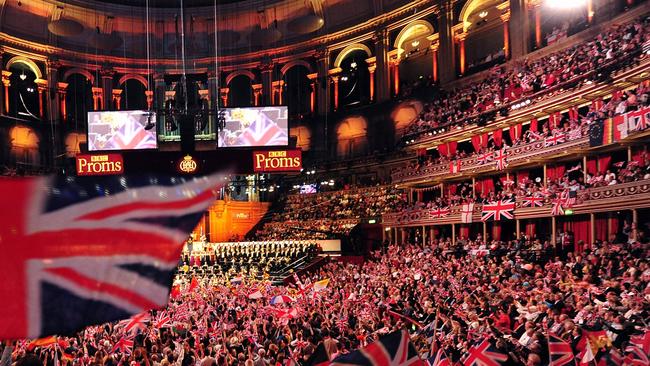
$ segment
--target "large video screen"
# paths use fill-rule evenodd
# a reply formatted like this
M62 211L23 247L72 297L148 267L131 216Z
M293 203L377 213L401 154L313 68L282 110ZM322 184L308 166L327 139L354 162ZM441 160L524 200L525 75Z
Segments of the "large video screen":
M148 130L144 129L148 122L155 123L156 119L155 113L147 111L136 111L88 112L88 151L126 150L157 149L157 138L155 126Z
M287 146L289 141L288 118L288 110L286 106L272 106L266 107L226 108L222 109L225 119L225 128L219 132L218 147L250 147L273 146Z

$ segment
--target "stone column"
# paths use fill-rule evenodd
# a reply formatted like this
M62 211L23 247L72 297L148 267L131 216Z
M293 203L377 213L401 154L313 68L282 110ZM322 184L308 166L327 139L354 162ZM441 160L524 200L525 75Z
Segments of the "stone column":
M2 70L2 75L1 75L3 87L3 94L2 96L4 108L3 109L5 114L9 114L9 93L10 81L9 77L10 77L12 73L11 72L6 70Z
M262 95L263 89L263 85L261 84L254 84L252 85L254 100L254 104L255 106L259 106Z
M318 74L316 73L311 73L313 74L308 74L307 76L310 81L310 112L313 114L315 111L316 104L317 86L317 80Z
M262 104L269 105L273 105L273 72L275 66L270 59L266 62L261 64L260 68L262 76L263 95L264 103Z
M272 98L272 104L277 105L282 105L283 103L283 92L284 80L280 80L278 81L274 81L272 84L273 93Z
M47 80L41 79L36 79L35 82L37 85L38 94L39 102L39 115L41 119L45 119L45 111L44 98L47 94Z
M146 90L145 93L146 101L148 110L152 110L154 102L154 92L151 90Z
M377 102L382 102L390 99L390 62L388 53L390 47L389 42L388 31L385 29L379 29L372 38L375 44L375 63L376 67L375 76L375 98Z
M67 121L67 114L66 95L67 91L68 83L59 82L57 86L57 92L59 103L60 116L63 121Z
M325 115L329 110L330 97L329 92L329 75L328 75L330 60L330 51L324 48L316 51L315 56L317 63L317 71L318 81L317 86L319 86L318 90L316 93L316 101L317 99L316 107L319 115Z
M164 73L157 73L153 75L154 83L154 109L160 110L164 108L165 100L166 84L164 78ZM210 83L210 79L208 79L208 83Z
M49 59L46 62L46 74L48 86L47 109L47 113L53 121L61 119L63 120L61 113L61 104L58 81L58 71L61 65L58 61Z
M510 12L506 12L500 16L500 18L503 24L503 44L504 44L503 48L506 60L507 59L508 59L510 55L510 42L509 40L510 36L509 34Z
M509 22L510 48L510 54L512 59L520 58L521 57L528 53L529 47L529 20L526 5L526 0L510 0L510 12L511 16Z
M529 0L528 4L533 13L535 25L535 44L537 49L541 48L542 46L541 20L541 7L542 3L541 0Z
M229 88L221 88L220 91L220 96L222 101L222 105L225 107L229 106L228 105L228 98Z
M103 103L103 89L98 87L92 87L93 105L93 109L96 111L102 109Z
M449 0L438 0L440 9L439 20L439 61L438 59L440 82L444 84L455 79L456 75L455 67L452 28L454 16L453 11L453 3Z
M429 37L428 37L431 42L430 48L432 52L432 72L433 82L437 82L439 77L438 72L438 52L440 45L439 39L439 35L437 33Z
M465 51L465 41L467 36L467 32L463 32L456 35L456 40L458 44L459 48L459 71L461 75L464 75L466 70L465 71L466 66Z
M340 68L337 68L329 71L338 70L339 70L339 72L337 72L332 73L331 77L332 83L334 103L334 111L338 110L339 102L339 85L340 77L339 73L340 72Z
M392 63L393 71L393 80L394 84L393 85L394 89L393 91L395 96L399 95L400 82L399 73L399 63L400 65L399 53L395 59L394 59Z
M121 108L121 103L120 105L121 99L122 89L112 89L112 100L114 104L115 108L118 112ZM151 93L151 98L153 102L153 92L149 91L144 92L147 93ZM149 106L149 96L149 95L147 95L147 100ZM151 109L151 106L148 108Z
M110 102L113 95L113 80L115 73L114 69L109 68L105 68L100 71L101 76L102 100L102 110L109 110L113 109ZM115 108L119 110L119 106Z
M375 87L375 76L376 64L375 62L376 58L375 57L365 60L368 65L370 85L370 89L369 100L371 103L374 99Z

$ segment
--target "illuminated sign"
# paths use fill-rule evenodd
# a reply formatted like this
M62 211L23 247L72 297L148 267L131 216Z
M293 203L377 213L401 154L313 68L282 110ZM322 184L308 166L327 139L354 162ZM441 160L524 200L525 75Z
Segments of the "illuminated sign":
M254 172L276 172L299 171L302 169L302 151L298 149L293 150L265 151L257 151L253 152L253 156Z
M186 155L185 157L178 162L178 168L181 172L189 174L196 172L198 168L198 165L196 161L190 155Z
M109 175L116 175L124 173L124 165L122 155L118 154L103 154L99 155L76 155L76 170L78 176Z
M566 209L564 212L565 215L573 215L574 211L571 209Z
M234 219L245 220L250 219L250 214L248 213L242 212L238 212L240 213L235 213L232 215Z

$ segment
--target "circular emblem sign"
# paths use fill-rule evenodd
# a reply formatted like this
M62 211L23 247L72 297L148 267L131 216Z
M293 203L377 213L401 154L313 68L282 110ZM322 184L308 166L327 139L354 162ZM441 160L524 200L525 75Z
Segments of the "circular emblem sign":
M179 161L178 166L178 167L181 172L190 174L196 172L197 168L197 163L190 155L186 155L183 159Z

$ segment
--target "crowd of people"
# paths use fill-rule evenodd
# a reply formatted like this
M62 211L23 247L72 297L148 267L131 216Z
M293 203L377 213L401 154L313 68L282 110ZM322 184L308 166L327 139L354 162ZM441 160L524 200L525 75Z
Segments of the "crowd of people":
M421 116L406 129L405 134L409 138L434 129L452 125L465 126L476 122L475 117L485 112L495 111L511 103L533 97L543 93L547 96L557 89L556 86L569 82L588 81L585 77L597 71L606 74L627 66L634 56L644 57L641 51L644 43L648 41L648 27L650 23L648 17L622 25L617 24L590 40L535 60L522 60L507 70L503 67L494 67L489 75L479 82L448 92L441 92L434 99L427 103Z
M139 327L131 327L133 320L90 327L73 336L59 338L58 347L30 347L26 341L4 344L3 358L11 356L16 365L148 365L209 366L213 365L278 366L293 363L306 365L319 344L323 343L329 359L365 346L393 330L408 328L422 358L427 358L440 349L452 363L463 362L469 355L470 347L488 338L508 359L506 364L549 365L549 336L554 335L568 343L576 357L585 349L585 339L599 333L599 344L590 343L596 360L611 361L618 354L625 355L647 328L650 305L650 272L647 243L629 242L599 242L579 255L556 253L545 244L497 243L473 243L492 249L483 254L467 251L445 238L423 245L385 246L360 265L334 261L315 271L296 278L295 284L274 286L268 280L232 282L232 277L223 273L179 273L168 307L151 313L150 317L139 318ZM137 329L132 335L126 334L126 328ZM525 254L539 248L533 256Z
M387 212L393 207L404 201L403 193L390 186L380 186L360 187L352 189L310 194L297 194L289 195L282 211L274 215L273 220L256 233L257 240L300 239L325 239L337 234L345 234L364 218L376 218Z
M317 243L293 240L291 241L269 242L243 242L221 243L195 243L187 244L181 258L179 270L185 273L194 272L214 273L220 272L232 275L242 275L251 277L274 276L288 271L299 264L309 263L318 253Z

